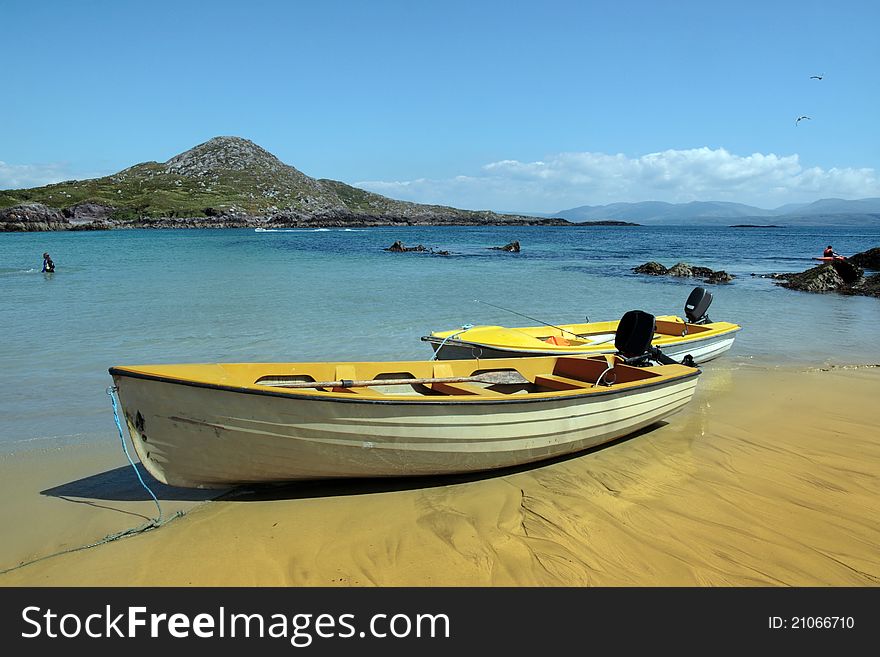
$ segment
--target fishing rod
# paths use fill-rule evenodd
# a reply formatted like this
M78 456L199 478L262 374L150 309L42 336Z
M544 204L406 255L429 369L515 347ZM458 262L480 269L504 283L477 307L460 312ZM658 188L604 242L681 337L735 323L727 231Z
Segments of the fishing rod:
M482 303L504 311L512 313L533 321L538 322L546 326L554 328L574 336L580 339L582 336L559 326L554 325L507 308L503 307L477 299L475 299L474 302Z

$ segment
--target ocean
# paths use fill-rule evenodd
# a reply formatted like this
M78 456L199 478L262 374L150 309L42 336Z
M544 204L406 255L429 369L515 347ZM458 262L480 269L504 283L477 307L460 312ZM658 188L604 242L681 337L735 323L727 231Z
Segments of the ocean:
M363 229L291 229L260 233L251 229L118 230L95 232L10 233L0 236L0 454L69 444L118 440L108 395L109 367L145 363L429 359L433 351L419 336L468 324L537 325L619 318L626 310L641 309L657 315L681 313L692 288L701 284L714 294L709 317L742 325L732 351L704 366L714 368L844 365L880 362L880 299L789 291L755 274L804 271L829 243L838 253L851 254L880 246L880 228L782 228L573 226L569 227L519 227L390 227ZM731 284L707 285L696 280L636 275L630 269L652 259L668 267L678 262L724 270L736 277ZM451 255L383 250L397 240ZM55 274L40 273L43 252L48 250L56 264ZM521 253L493 250L519 240Z

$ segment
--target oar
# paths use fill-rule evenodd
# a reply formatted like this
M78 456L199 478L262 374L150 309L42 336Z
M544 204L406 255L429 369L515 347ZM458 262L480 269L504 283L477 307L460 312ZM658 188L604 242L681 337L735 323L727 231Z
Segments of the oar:
M295 388L344 388L391 385L473 382L496 384L525 384L531 382L516 371L494 371L471 376L449 377L390 379L351 380L343 379L332 381L313 381L261 382L260 384L274 387Z

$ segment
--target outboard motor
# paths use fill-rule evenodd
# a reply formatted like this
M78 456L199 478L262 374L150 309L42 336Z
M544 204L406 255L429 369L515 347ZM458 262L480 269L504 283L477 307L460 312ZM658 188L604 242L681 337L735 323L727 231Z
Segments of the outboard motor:
M656 326L655 316L640 310L633 310L624 314L619 323L615 338L615 347L626 364L641 366L647 365L651 360L664 364L677 364L675 360L662 353L659 348L652 346L652 342Z
M709 291L702 287L695 287L686 301L684 309L687 320L693 324L704 324L711 321L706 313L712 301L712 295Z
M646 353L652 342L656 325L654 316L641 310L633 310L624 314L619 323L615 338L615 347L620 355L626 358L641 357Z

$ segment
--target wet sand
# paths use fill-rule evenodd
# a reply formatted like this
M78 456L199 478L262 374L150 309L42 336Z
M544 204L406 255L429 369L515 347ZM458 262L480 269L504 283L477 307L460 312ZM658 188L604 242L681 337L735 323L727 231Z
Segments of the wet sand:
M880 526L875 517L880 483L880 366L822 369L770 369L719 363L705 366L696 397L686 409L638 435L574 457L480 477L336 483L314 482L254 492L240 490L210 502L211 493L164 487L149 479L167 516L178 510L186 514L157 529L87 549L44 559L0 575L0 586L877 586L880 582ZM5 529L0 554L0 571L28 560L95 541L108 534L139 525L158 512L118 448L76 448L0 459L1 520Z

